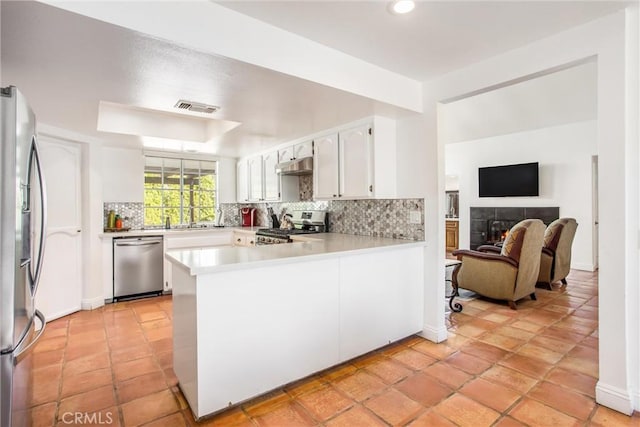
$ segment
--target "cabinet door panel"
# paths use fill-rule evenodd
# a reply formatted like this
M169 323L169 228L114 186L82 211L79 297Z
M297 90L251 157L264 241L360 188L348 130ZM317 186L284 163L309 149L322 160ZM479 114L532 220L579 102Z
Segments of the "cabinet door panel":
M298 144L296 144L293 148L293 157L297 159L300 158L309 157L313 155L313 152L312 141L308 141Z
M263 156L264 186L264 200L271 201L279 200L279 175L276 173L275 168L278 162L278 152L274 151Z
M249 191L249 197L248 197L250 201L259 201L263 199L263 194L262 190L263 184L262 156L256 156L249 159L248 158Z
M247 162L248 161L244 160L237 163L237 189L236 200L241 203L245 203L249 201L248 186L248 175Z
M289 146L278 151L278 162L286 162L292 160L294 156L294 146Z
M314 182L314 198L319 199L330 199L338 196L339 184L338 180L339 170L339 164L338 157L339 153L338 146L338 134L334 134L319 138L314 140L314 172L313 176Z
M362 126L344 131L339 133L340 145L340 190L339 195L343 198L359 198L368 197L370 193L369 189L372 184L371 173L371 147L369 131L369 126Z

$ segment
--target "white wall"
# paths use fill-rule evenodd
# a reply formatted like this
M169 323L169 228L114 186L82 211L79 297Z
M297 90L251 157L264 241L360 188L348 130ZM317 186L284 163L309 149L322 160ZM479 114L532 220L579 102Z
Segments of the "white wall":
M638 221L637 209L640 183L629 172L639 168L636 133L626 127L638 126L637 93L628 92L629 80L638 80L637 65L631 65L625 56L626 43L638 50L637 29L632 34L624 34L630 25L626 17L631 13L637 28L637 6L635 6L491 58L424 83L424 113L421 119L402 120L398 129L398 190L425 198L425 237L429 254L425 259L425 336L431 331L439 331L444 321L443 304L444 258L445 184L444 161L445 143L439 139L437 111L439 103L561 67L597 56L597 114L598 120L597 139L599 162L600 241L599 246L599 310L599 380L596 390L597 402L628 414L640 407L639 379L640 375L640 361L638 357L638 316L629 315L629 310L636 310L638 279ZM627 304L620 301L628 295L636 295L635 299ZM410 136L402 141L401 135Z
M102 147L101 169L102 181L103 185L102 190L104 202L144 202L144 158L142 150L138 149L127 149L111 147Z
M591 158L597 152L597 121L589 121L505 135L458 143L447 144L445 151L445 173L459 176L460 229L460 248L469 248L470 232L470 207L496 206L505 207L560 206L560 217L575 217L579 225L573 246L572 259L572 268L593 271L592 228L593 217L592 213ZM523 163L539 162L540 197L504 197L478 198L478 167Z

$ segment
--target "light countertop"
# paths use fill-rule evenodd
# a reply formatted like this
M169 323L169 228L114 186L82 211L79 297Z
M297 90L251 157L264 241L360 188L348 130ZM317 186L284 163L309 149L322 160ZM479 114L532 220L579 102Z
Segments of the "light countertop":
M254 234L258 229L266 227L259 227L221 227L199 228L191 228L181 229L177 228L169 229L156 229L134 230L118 232L105 232L100 234L99 237L105 239L105 238L151 236L169 236L173 237L199 235L210 233L235 232L250 234Z
M385 250L395 247L406 248L426 245L425 241L419 241L363 236L334 233L320 233L312 235L292 236L293 243L268 245L252 247L231 247L227 246L193 249L179 249L167 251L165 256L171 261L186 268L193 275L240 269L264 267L273 265L331 257L344 253L354 254Z

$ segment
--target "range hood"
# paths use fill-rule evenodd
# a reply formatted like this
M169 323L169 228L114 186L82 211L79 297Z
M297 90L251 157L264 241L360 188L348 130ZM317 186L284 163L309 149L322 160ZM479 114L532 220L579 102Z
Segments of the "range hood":
M305 157L286 162L280 163L276 165L276 173L283 175L305 175L312 174L313 170L313 157Z

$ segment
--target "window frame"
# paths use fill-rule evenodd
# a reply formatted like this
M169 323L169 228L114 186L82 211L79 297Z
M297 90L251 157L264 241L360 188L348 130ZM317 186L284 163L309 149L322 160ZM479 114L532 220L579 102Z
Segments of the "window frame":
M151 153L144 153L143 185L143 224L144 228L160 227L164 225L167 217L173 217L165 212L169 209L179 209L179 222L172 221L171 225L187 226L192 225L211 224L215 222L216 211L219 206L219 163L218 159L200 158L194 158L183 156L170 156ZM198 162L198 168L197 179L203 176L213 175L213 188L209 190L193 190L185 189L185 169L193 171L193 167L185 167L185 162ZM149 205L147 199L147 191L153 189L147 187L147 173L159 173L160 177L159 188L155 189L159 191L161 198L160 205ZM177 190L166 188L165 179L165 164L167 160L179 162L179 181ZM194 213L201 209L213 209L213 219L204 221L191 221L194 217ZM200 197L193 197L194 192L199 196L201 192L208 194L213 193L212 206L207 205L193 204L194 199L200 201ZM147 209L161 209L161 223L147 223ZM179 206L167 205L165 195L174 191L178 192ZM160 160L161 164L158 171L149 170L154 166L149 166L146 160L150 158ZM201 162L212 164L211 168L203 169ZM185 193L192 195L188 198L191 203L185 204ZM203 174L202 170L213 170L213 174Z

